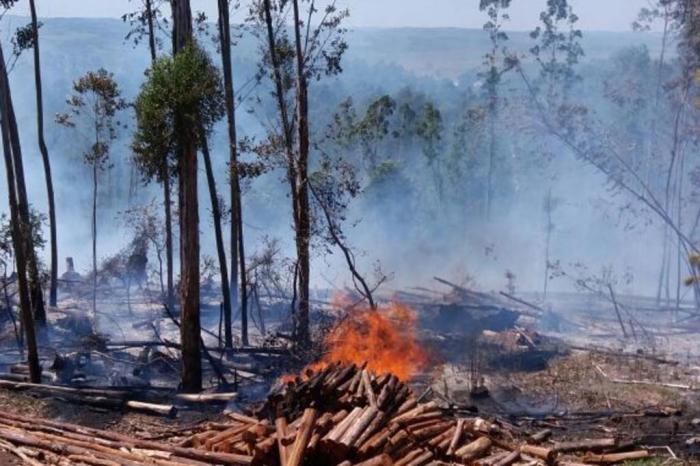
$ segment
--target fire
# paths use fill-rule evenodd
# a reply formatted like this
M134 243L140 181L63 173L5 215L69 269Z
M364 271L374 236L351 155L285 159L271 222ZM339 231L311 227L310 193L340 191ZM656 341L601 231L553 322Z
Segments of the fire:
M325 341L328 351L320 361L311 367L317 370L333 362L362 364L366 363L369 370L379 374L390 372L402 380L409 380L428 365L428 355L421 347L416 338L417 317L415 311L407 306L397 303L392 303L377 309L366 309L353 311L327 334Z

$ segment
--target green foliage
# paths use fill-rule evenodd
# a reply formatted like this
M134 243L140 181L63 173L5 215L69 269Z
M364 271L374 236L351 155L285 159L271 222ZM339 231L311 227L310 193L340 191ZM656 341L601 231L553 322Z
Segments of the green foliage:
M417 135L423 140L423 152L428 161L429 165L433 164L436 160L441 152L440 144L442 139L443 126L441 112L434 103L429 102L424 105L422 117L417 126Z
M578 17L567 0L547 0L547 7L540 15L541 25L530 33L531 37L538 41L530 50L533 57L540 66L541 78L547 85L549 97L559 94L565 99L570 91L572 84L580 79L574 70L584 52L580 42L582 38L582 31L577 28Z
M79 129L84 131L87 138L92 141L88 150L83 154L85 162L101 170L109 168L109 155L110 143L117 138L119 129L122 125L117 118L118 113L128 107L127 102L121 98L121 91L112 74L103 68L96 71L90 71L73 83L73 89L74 93L66 100L70 111L56 116L56 122L68 128Z
M12 226L10 217L3 213L0 216L0 262L9 262L14 256L14 250L12 238ZM33 236L33 245L38 249L43 249L46 243L42 233L42 228L46 222L46 216L38 211L32 208L30 214L31 228Z
M225 115L225 103L221 80L218 71L205 51L195 44L191 43L174 57L168 56L159 59L148 72L147 78L135 103L137 127L132 146L137 163L147 178L159 177L163 165L174 152L174 148L179 136L185 136L199 145L201 136L198 128L203 128L205 135L209 133L216 122Z

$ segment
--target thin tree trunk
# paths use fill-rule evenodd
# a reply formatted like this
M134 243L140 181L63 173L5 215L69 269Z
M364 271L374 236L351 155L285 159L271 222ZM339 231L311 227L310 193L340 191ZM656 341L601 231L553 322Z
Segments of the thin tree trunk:
M11 232L16 263L21 319L25 331L30 379L34 383L41 383L41 368L39 364L35 330L31 306L30 292L27 277L27 265L32 261L27 258L27 252L33 251L31 231L31 225L27 223L21 210L18 194L21 190L19 185L24 182L24 176L20 171L23 167L16 163L17 157L21 158L21 154L13 153L15 147L19 147L19 141L12 141L14 137L11 125L13 110L3 51L0 44L0 122L2 130L2 137L4 157L6 169L12 230Z
M5 85L8 90L6 97L8 102L7 115L9 125L10 141L15 172L19 214L26 229L24 239L27 243L25 250L25 259L27 263L30 297L34 319L43 324L46 320L42 286L40 275L39 264L34 247L33 240L34 236L25 181L21 147L19 133L9 88L9 81L4 75Z
M34 47L33 47L35 75L35 83L37 114L37 130L38 142L43 164L47 191L50 235L50 279L49 306L57 306L57 282L58 266L57 233L55 203L51 167L50 160L44 136L43 99L39 41L38 22L34 0L29 1L32 23L32 29L34 37Z
M215 239L220 270L223 305L223 311L225 327L224 332L224 344L226 348L233 348L232 331L232 323L231 298L229 286L228 267L225 253L225 249L221 224L221 212L211 160L208 144L204 130L201 127L200 132L202 140L201 146L211 203L215 234Z
M296 50L297 100L298 158L296 177L296 183L299 220L296 233L296 241L298 264L298 297L299 301L296 322L296 337L303 348L310 345L309 314L310 264L310 255L309 251L311 230L310 225L310 217L308 177L309 137L308 106L308 89L305 73L304 58L301 42L300 22L298 0L293 0L295 46Z
M182 389L187 392L197 392L201 390L202 384L200 311L199 307L200 281L199 261L200 257L199 240L199 225L197 179L197 148L195 143L194 128L184 128L183 124L176 120L176 127L181 128L177 148L179 175L179 219L180 223L181 313L180 324L183 368L182 377ZM171 0L173 14L174 42L174 53L179 53L192 39L192 20L189 0Z
M167 286L166 303L170 309L174 309L175 301L174 291L173 246L172 217L171 211L172 207L171 196L171 186L169 170L166 165L163 170L163 184L164 200L165 222L166 261L167 275Z
M97 286L97 209L97 191L98 187L97 182L97 164L96 160L93 164L93 179L92 202L92 223L91 227L92 245L92 259L93 277L92 300L92 304L93 318L97 318L96 306Z
M231 222L230 248L231 252L230 280L231 302L234 309L238 304L238 290L239 264L240 268L241 324L241 339L243 345L248 345L248 309L247 276L245 264L242 205L237 155L238 156L235 116L235 97L232 71L231 48L230 25L228 8L229 4L228 0L218 0L220 46L223 69L230 155L230 188Z
M272 20L270 0L264 0L263 2L269 48L270 58L273 69L273 76L275 87L275 95L282 125L284 143L287 161L287 176L290 187L290 195L292 200L293 222L296 234L298 235L300 230L300 221L297 182L297 161L294 154L292 128L289 119L287 105L284 98L284 90L281 65L277 53ZM296 300L298 289L297 287L299 275L299 257L297 257L297 261L295 265L294 280L294 296L291 306L295 319L296 324L300 320L296 317L299 312L297 308Z
M493 178L495 169L496 147L496 113L497 109L496 100L497 99L496 94L495 84L492 83L493 88L489 90L489 111L490 115L489 124L489 159L487 179L486 218L490 220L491 216L493 197Z
M162 166L161 180L163 187L163 201L165 220L166 265L167 271L167 290L165 295L166 303L169 309L173 309L175 303L173 277L173 248L172 225L172 214L170 171L166 160ZM153 17L152 0L145 0L150 55L152 64L154 64L157 58L156 44Z

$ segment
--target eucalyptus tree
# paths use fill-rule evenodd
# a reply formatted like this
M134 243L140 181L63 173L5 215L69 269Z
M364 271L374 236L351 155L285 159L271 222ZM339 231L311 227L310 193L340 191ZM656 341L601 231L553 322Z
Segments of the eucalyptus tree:
M271 151L280 154L283 158L290 190L296 247L295 294L292 305L294 313L294 340L303 348L310 344L309 300L310 282L310 247L312 232L312 223L309 190L309 162L311 147L308 108L309 97L308 82L326 75L333 75L342 72L341 59L347 48L342 22L349 14L347 10L338 9L334 1L319 11L314 0L304 0L306 11L302 13L299 1L273 0L255 1L251 7L251 19L265 30L262 65L259 76L271 76L274 87L273 92L280 120L280 129L269 134L268 140ZM290 7L293 39L289 37L286 20L290 14Z
M21 34L22 29L18 30L15 40L15 45L20 49L33 48L34 75L36 102L37 134L38 144L42 159L47 194L50 237L50 271L49 304L55 307L57 303L58 246L57 239L56 211L50 157L45 140L44 127L44 116L42 82L40 55L39 30L41 23L37 20L36 0L29 0L31 23L30 34Z
M97 285L97 232L99 174L111 168L110 154L111 144L118 136L118 130L122 125L118 119L119 113L127 107L127 103L121 96L121 91L112 73L102 68L95 71L89 71L73 83L73 93L67 100L68 112L57 115L57 123L78 132L88 141L87 146L83 154L83 161L91 168L92 176L92 209L91 218L92 258L92 278L93 282L92 297L92 311L96 315Z
M40 303L43 311L43 295L38 277L38 266L33 241L34 237L27 198L21 147L3 49L0 43L0 126L7 180L9 206L10 210L11 234L16 265L21 318L25 334L30 378L33 383L41 383L41 368L39 364L38 353L32 308ZM7 10L16 2L12 0L0 0L0 4ZM38 294L31 289L38 287Z
M510 19L505 11L509 8L511 0L480 0L480 10L487 12L488 20L482 28L489 34L491 49L484 56L484 63L485 71L480 74L484 82L484 88L488 104L489 132L489 157L487 177L486 202L485 211L487 219L491 217L494 192L493 188L498 154L498 142L497 127L499 122L500 88L504 74L511 70L514 66L506 45L509 38L507 34L503 29L503 24Z
M224 97L218 72L206 52L194 43L191 37L182 41L183 47L178 50L174 57L166 56L157 59L149 72L135 104L137 124L133 147L140 157L154 160L153 164L164 163L163 157L175 158L166 163L176 165L180 188L180 193L181 307L180 323L183 361L182 386L186 391L198 391L201 387L201 355L199 304L199 226L197 188L197 148L202 146L214 125L225 114ZM187 14L189 7L181 4L178 15ZM188 23L179 18L185 28Z
M243 345L248 345L248 299L247 280L243 228L242 206L237 142L235 93L233 80L231 48L232 42L229 12L230 0L218 0L218 16L219 46L223 69L229 149L230 199L231 216L230 249L230 279L231 307L238 306L238 279L240 275L241 321L241 340ZM225 340L227 348L232 346L231 323L231 308L225 315Z

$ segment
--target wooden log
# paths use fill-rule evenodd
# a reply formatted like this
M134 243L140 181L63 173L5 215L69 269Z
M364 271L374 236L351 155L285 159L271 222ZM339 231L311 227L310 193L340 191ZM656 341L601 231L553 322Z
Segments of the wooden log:
M491 447L492 441L487 437L481 437L457 449L454 455L464 461L470 461L480 457L487 453Z
M425 452L421 449L413 449L410 446L408 453L404 456L400 456L398 460L394 464L397 466L406 466Z
M394 417L391 422L394 423L401 424L416 417L420 415L438 410L437 404L432 401L431 402L420 404L409 410L401 414Z
M179 401L187 403L205 403L228 402L236 398L237 394L236 392L231 392L227 393L200 393L196 394L180 393L174 396Z
M391 375L388 380L383 386L377 399L377 404L380 409L383 409L387 407L390 401L390 398L395 391L398 380L397 376Z
M611 464L634 460L642 459L650 457L651 453L647 450L640 450L636 451L619 453L599 454L586 454L583 458L584 463Z
M432 438L437 435L443 433L452 427L452 420L448 421L444 421L440 422L417 429L411 429L411 433L415 439L419 441Z
M520 447L521 454L522 453L533 456L544 460L547 462L552 462L557 455L557 453L554 449L545 447L527 444L525 444Z
M427 439L427 444L432 448L437 448L437 449L446 451L453 436L456 426L452 426L442 433L428 440ZM445 445L444 449L439 446L444 443Z
M317 410L313 408L307 408L304 412L298 431L296 439L291 449L285 465L288 466L300 466L304 457L317 417Z
M364 411L351 426L350 426L339 440L339 443L352 447L362 434L368 427L373 420L378 416L379 412L377 408L373 406L369 406Z
M555 442L553 449L554 451L563 453L567 452L584 451L582 450L593 451L617 447L617 440L614 438L603 438L601 439L585 439L566 442Z
M551 429L543 429L533 434L529 437L530 441L534 443L540 443L546 440L550 437L551 437L552 433Z
M322 439L322 442L329 442L338 443L340 439L345 432L356 419L362 414L363 410L361 407L355 407L347 416Z
M383 424L386 417L386 415L382 412L378 410L377 414L355 442L353 442L354 448L363 444L373 435L378 431Z
M159 404L153 403L149 403L137 401L126 401L126 406L131 409L136 411L160 415L172 418L176 416L177 412L177 408L172 405Z
M280 466L287 466L287 451L286 446L283 442L287 434L287 421L283 416L279 416L275 421L276 431L276 435L278 447L278 452L279 456Z
M493 464L493 466L509 466L519 460L521 454L519 450L514 450L498 461Z
M227 430L219 432L213 432L215 434L204 440L203 445L207 450L213 450L214 446L228 439L232 439L232 438L246 430L249 426L246 424L239 424Z
M356 466L391 466L395 464L392 459L388 454L383 453L355 465Z
M464 419L460 418L457 422L457 425L452 438L448 447L447 452L446 451L447 456L452 456L456 450L459 443L461 439L464 428Z
M376 409L377 407L377 402L376 395L373 390L371 382L367 370L363 370L361 376L365 394L370 405L372 407Z
M406 466L422 466L428 463L434 456L433 452L427 450L422 453L409 462Z

